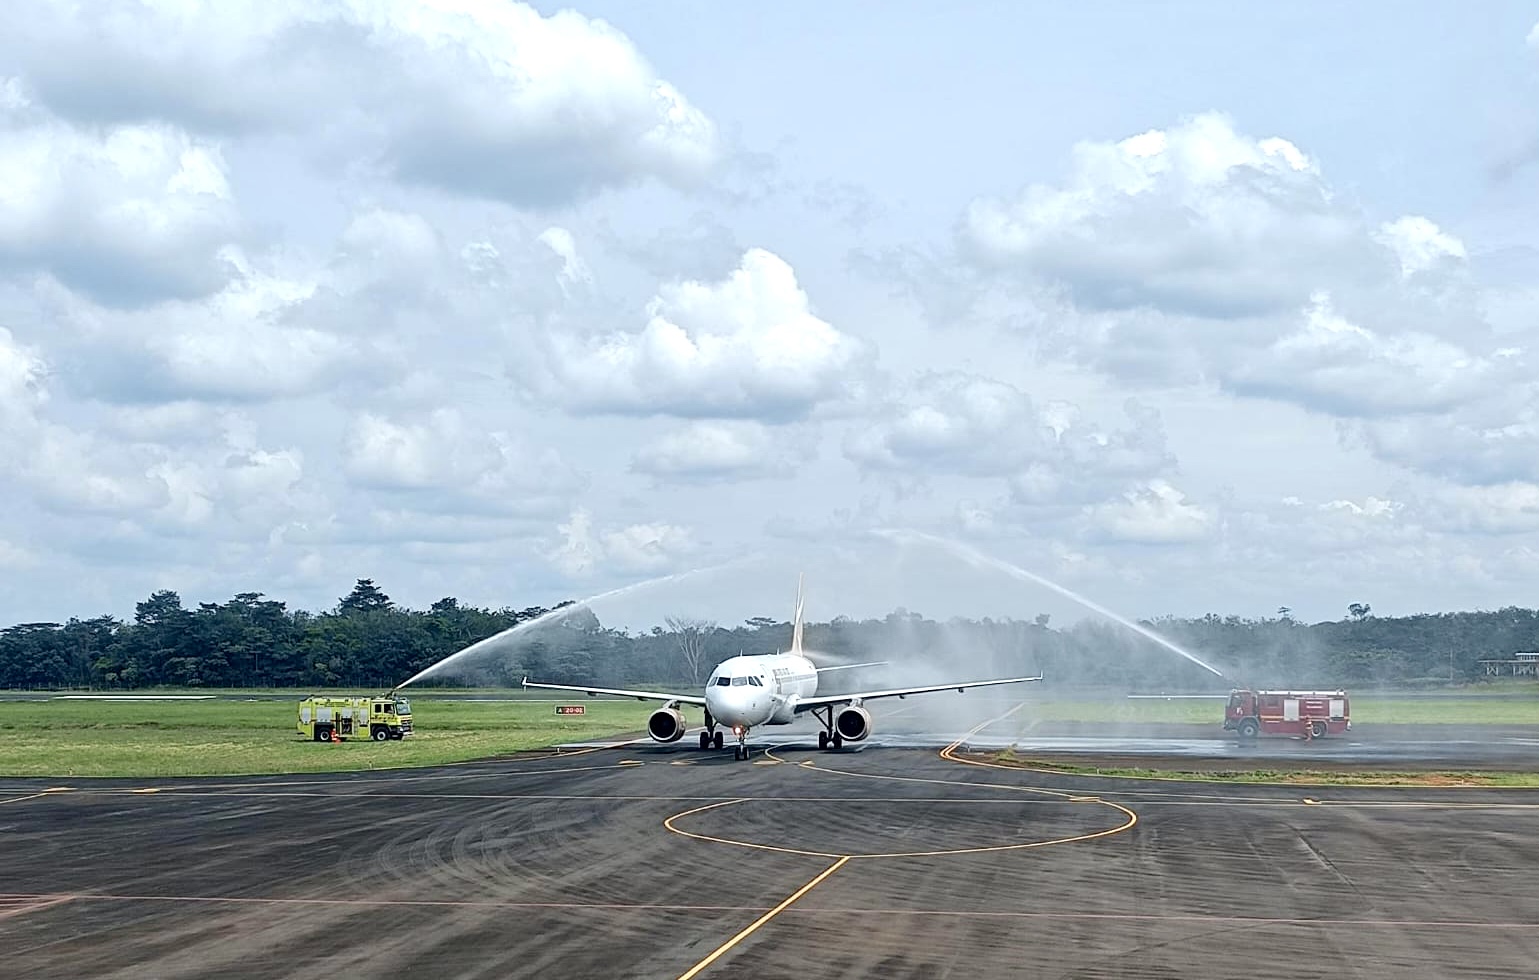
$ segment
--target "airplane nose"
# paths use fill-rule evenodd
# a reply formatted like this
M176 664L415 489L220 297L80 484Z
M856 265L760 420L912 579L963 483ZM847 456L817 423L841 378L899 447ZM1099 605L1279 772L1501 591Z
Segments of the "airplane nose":
M730 723L750 718L755 714L760 706L754 689L746 687L719 687L709 690L707 696L708 706L714 715Z

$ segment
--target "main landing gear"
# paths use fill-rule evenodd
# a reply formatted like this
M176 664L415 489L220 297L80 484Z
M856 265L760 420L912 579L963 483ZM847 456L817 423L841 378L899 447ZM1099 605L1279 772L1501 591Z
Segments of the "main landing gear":
M706 728L699 733L699 747L703 750L712 749L721 750L724 745L723 733L717 729L715 722L710 713L706 711L705 716Z
M821 709L813 708L811 713L824 725L824 730L819 732L818 741L820 750L839 750L842 746L843 739L834 726L834 709L832 705Z

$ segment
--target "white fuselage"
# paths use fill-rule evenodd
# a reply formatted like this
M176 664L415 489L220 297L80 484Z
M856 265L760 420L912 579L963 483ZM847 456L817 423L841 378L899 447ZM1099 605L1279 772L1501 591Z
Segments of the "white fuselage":
M795 704L798 699L814 696L817 688L817 668L807 659L796 652L734 657L719 664L712 673L705 689L706 707L715 723L736 729L747 729L768 724L790 724L795 718Z

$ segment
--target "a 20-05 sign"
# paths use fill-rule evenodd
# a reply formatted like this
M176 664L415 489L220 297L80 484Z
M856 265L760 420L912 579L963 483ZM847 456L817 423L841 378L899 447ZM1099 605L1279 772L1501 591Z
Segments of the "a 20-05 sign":
M585 714L586 710L585 705L557 705L555 708L555 715L580 715Z

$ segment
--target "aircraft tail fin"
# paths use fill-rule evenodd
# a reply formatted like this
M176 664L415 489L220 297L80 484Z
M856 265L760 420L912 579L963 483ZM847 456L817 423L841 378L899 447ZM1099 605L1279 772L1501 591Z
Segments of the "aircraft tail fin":
M796 601L793 622L793 629L790 653L799 655L803 653L803 625L804 593L803 588L804 578L803 574L799 573Z

